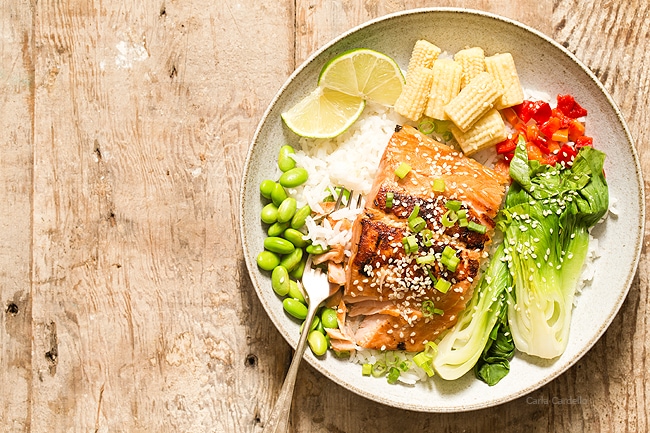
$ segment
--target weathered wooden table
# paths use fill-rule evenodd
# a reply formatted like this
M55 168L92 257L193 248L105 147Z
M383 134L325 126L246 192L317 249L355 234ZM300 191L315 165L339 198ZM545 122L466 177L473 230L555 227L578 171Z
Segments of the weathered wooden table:
M646 0L520 1L478 0L454 1L378 0L356 1L215 0L0 0L0 432L261 432L283 379L292 353L262 309L247 276L238 235L238 194L245 155L256 124L276 91L300 62L336 35L366 20L392 12L422 6L463 6L489 11L522 21L555 38L589 66L608 89L628 120L644 168L649 168L650 6ZM325 379L304 363L291 416L294 432L514 431L641 432L650 431L650 407L648 258L646 250L627 300L609 330L590 352L565 374L532 394L496 408L461 414L411 413L370 402ZM553 404L553 397L579 401L575 404Z

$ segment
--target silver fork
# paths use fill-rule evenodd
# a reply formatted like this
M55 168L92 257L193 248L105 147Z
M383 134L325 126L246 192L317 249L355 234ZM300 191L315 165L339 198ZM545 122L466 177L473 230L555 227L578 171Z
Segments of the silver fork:
M288 431L290 410L298 369L306 348L307 337L310 331L311 325L318 309L323 303L338 291L339 287L329 283L327 275L319 268L312 268L312 255L308 256L302 278L303 291L305 295L305 299L308 303L308 311L293 358L273 411L262 433L283 433ZM340 193L333 210L341 209L343 193ZM351 190L347 205L351 205L353 195ZM361 204L361 197L358 197L357 206Z

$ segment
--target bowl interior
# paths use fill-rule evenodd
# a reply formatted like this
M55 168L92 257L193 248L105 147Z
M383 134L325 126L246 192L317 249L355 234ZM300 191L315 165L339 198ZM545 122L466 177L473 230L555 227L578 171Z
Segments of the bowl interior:
M419 39L427 39L449 53L471 46L481 46L488 55L508 51L513 55L523 87L546 92L553 98L558 94L572 94L589 112L587 119L587 134L594 137L595 147L608 153L605 166L611 197L620 211L618 216L612 216L593 230L601 254L593 281L579 296L574 313L568 349L560 358L552 361L535 359L518 353L512 363L510 374L496 386L489 388L470 373L456 381L448 382L439 379L411 387L390 385L385 380L362 377L359 366L328 354L324 359L317 359L309 352L305 357L317 370L343 386L370 399L392 406L418 411L447 412L471 410L500 404L531 392L558 376L584 355L604 332L621 306L633 278L640 253L644 219L644 202L640 168L631 137L618 108L592 73L564 48L538 32L521 24L486 13L459 9L433 8L394 14L365 24L341 36L316 53L295 71L276 96L261 121L250 148L243 175L241 195L241 232L246 262L257 293L271 320L289 343L295 347L299 333L299 324L284 314L280 300L271 289L269 276L257 268L254 257L262 250L265 232L259 218L263 204L258 187L261 180L275 176L277 151L284 143L296 144L299 138L283 125L279 115L314 89L321 67L335 55L352 48L371 48L391 56L405 69L414 43Z

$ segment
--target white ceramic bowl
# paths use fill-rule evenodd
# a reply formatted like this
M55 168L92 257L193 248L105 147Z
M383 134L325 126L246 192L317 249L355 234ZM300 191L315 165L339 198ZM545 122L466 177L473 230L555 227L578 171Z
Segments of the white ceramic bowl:
M472 371L456 381L435 380L413 386L391 385L384 380L361 376L360 366L328 354L324 359L317 359L308 350L305 357L312 366L335 382L358 394L387 405L423 412L452 412L472 410L501 404L536 390L564 372L586 353L606 330L624 301L634 276L641 251L644 220L644 194L640 167L632 139L620 111L594 74L562 46L534 29L508 19L482 12L451 8L431 8L400 12L371 21L349 31L320 49L294 72L277 94L262 118L249 150L242 178L240 227L245 258L252 282L261 302L275 326L294 348L299 335L299 324L285 314L280 301L271 288L269 275L257 268L255 257L262 250L265 232L259 218L263 202L259 193L259 182L274 175L278 149L285 143L297 143L298 138L283 125L280 115L315 88L320 68L332 57L348 49L365 47L380 51L392 57L405 69L414 43L419 39L427 39L450 53L469 46L481 46L488 55L503 52L512 52L523 86L543 91L554 97L558 94L571 94L588 110L587 133L593 137L597 148L608 153L605 167L611 195L620 214L611 217L592 232L598 239L601 255L592 284L583 291L574 310L569 344L565 354L552 361L536 359L517 353L511 364L511 372L499 383L491 388L474 378Z

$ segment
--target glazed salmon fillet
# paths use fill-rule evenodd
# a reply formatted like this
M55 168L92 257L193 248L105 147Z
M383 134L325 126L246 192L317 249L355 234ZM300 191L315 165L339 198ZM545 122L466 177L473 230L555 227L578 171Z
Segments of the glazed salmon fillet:
M410 126L398 126L383 154L371 192L367 195L364 212L354 221L351 253L346 270L346 282L339 308L340 329L331 344L349 347L350 342L367 349L421 351L427 342L434 341L446 330L454 325L457 317L471 297L474 286L477 282L483 261L487 258L496 215L503 199L508 178L449 147L432 139ZM412 168L402 179L394 173L404 162ZM443 256L453 250L454 262L449 266ZM424 221L414 227L413 220L418 217ZM444 192L439 187L444 182ZM438 187L433 190L434 181Z

